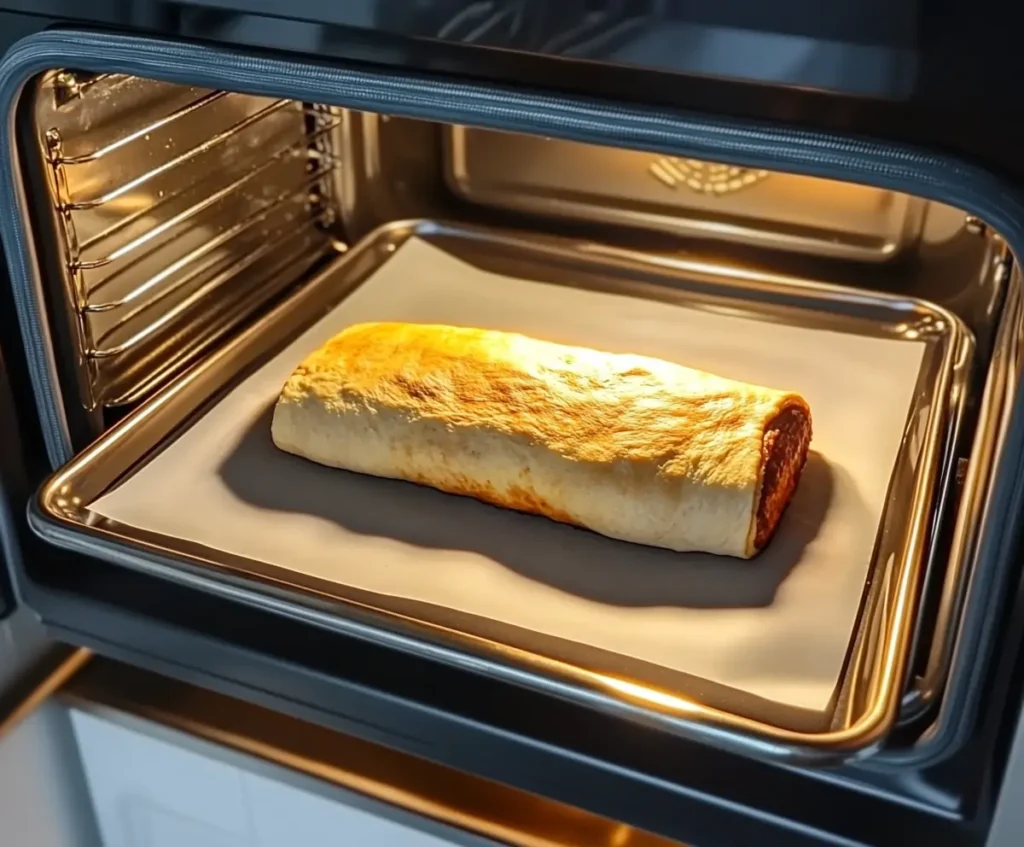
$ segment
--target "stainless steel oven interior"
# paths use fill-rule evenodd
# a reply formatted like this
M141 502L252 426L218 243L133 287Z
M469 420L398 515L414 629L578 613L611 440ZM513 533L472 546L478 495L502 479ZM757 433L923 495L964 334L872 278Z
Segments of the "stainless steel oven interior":
M798 175L163 83L128 76L56 70L35 80L18 111L27 208L62 394L60 415L72 460L42 491L36 528L53 541L139 567L232 585L300 605L321 625L352 620L359 636L390 638L403 650L434 643L441 658L482 655L525 684L561 686L600 706L675 728L770 751L817 750L839 757L922 738L940 717L957 636L975 623L960 614L976 570L980 528L1019 371L1020 291L1012 257L997 231L954 208L898 192ZM499 662L494 639L450 631L368 603L340 588L296 580L282 589L281 575L226 557L211 566L204 553L97 519L87 504L143 464L232 384L335 305L411 237L425 239L489 271L529 277L538 270L695 306L742 307L771 320L854 327L869 334L929 341L859 617L828 726L812 733L778 726L639 681L613 678L600 669L505 646Z

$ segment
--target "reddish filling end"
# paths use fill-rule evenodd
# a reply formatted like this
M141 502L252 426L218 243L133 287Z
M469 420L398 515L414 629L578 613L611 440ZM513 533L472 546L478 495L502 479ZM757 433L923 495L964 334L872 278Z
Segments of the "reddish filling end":
M754 545L755 551L760 551L772 537L796 489L807 458L811 436L811 422L809 416L803 408L791 406L786 408L770 421L765 431L762 447L762 489L756 519Z

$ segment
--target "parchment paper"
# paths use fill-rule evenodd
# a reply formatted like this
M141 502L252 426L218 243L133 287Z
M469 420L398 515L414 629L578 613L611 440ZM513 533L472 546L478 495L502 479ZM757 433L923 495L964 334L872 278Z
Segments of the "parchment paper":
M923 356L924 344L832 332L694 311L680 306L488 274L419 239L411 239L344 302L238 387L145 467L90 508L127 525L174 536L367 591L438 621L451 614L468 630L510 639L518 646L544 650L665 686L689 679L699 695L753 695L743 708L786 708L824 720L852 637L882 508ZM796 496L770 548L753 561L664 551L607 539L586 531L403 483L327 469L275 449L269 435L271 408L282 385L302 357L349 324L368 320L439 322L514 331L572 344L651 355L750 382L801 391L809 401L814 421L813 452Z

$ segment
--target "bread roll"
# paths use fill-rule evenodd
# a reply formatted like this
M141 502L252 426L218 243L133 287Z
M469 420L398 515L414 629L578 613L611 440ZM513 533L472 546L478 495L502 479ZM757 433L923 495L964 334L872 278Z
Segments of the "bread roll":
M807 455L812 430L808 405L798 394L744 384L648 357L605 353L536 340L517 334L435 325L368 323L349 327L303 361L284 386L273 413L272 436L278 448L328 466L413 482L586 528L614 538L681 551L700 551L749 559L768 543L795 489Z

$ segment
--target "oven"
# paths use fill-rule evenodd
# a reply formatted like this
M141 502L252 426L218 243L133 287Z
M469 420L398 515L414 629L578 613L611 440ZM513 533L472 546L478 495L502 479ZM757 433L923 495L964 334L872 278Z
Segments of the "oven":
M535 3L371 3L335 9L237 0L72 9L5 5L14 35L0 66L2 237L7 266L2 346L9 388L4 414L23 445L4 462L4 546L18 599L61 641L104 658L64 696L101 688L129 712L168 709L134 702L150 686L179 686L183 705L235 697L246 727L281 721L390 751L679 843L982 844L989 829L1019 711L1022 311L1019 264L1024 217L1011 129L993 121L1000 80L946 80L944 18L805 15L789 31L740 2L705 15L681 3L575 3L558 12ZM364 320L459 324L518 332L601 349L658 356L751 382L795 385L815 409L813 448L794 500L773 543L753 562L662 552L390 480L324 471L273 449L269 414L283 381L303 357L342 328ZM191 714L181 724L227 733Z

